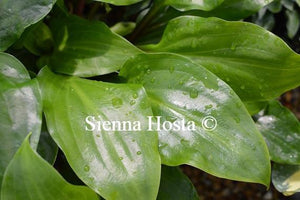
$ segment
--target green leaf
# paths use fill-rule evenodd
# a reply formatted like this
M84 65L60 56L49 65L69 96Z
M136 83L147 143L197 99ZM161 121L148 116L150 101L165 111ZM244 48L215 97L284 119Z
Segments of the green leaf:
M162 172L160 186L158 195L157 200L172 200L176 199L185 200L199 200L199 198L196 190L191 182L188 177L185 176L178 167L172 167L162 166Z
M272 173L272 182L275 187L278 191L283 193L284 195L288 196L300 191L300 166L298 165L288 165L276 164L276 162L273 166Z
M287 9L291 11L294 10L294 2L291 0L281 0L283 6Z
M30 132L32 132L31 142L34 149L36 148L39 139L41 124L41 118L42 106L39 92L38 83L36 80L31 80L28 73L23 65L14 57L5 53L0 53L0 105L1 109L0 120L0 136L1 140L0 153L1 157L0 162L0 186L2 181L4 172L8 164L26 136Z
M136 23L132 22L120 22L116 24L112 27L110 27L111 30L117 34L121 35L122 36L128 35L130 33L135 29L136 25Z
M40 138L37 149L38 154L44 159L51 164L54 164L55 161L57 156L58 151L58 147L55 142L54 142L47 129L46 124L46 122L43 118L42 128Z
M142 0L95 0L93 1L98 1L107 3L120 6L123 6L137 3L141 1L144 1Z
M280 105L280 103L276 101L271 101L262 113L259 114L258 118L256 123L258 128L265 138L267 144L268 144L270 155L272 160L278 163L287 164L300 164L300 124L298 120L291 111L284 107Z
M90 21L73 16L68 16L70 17L56 18L51 21L50 27L53 31L55 43L55 49L48 64L56 72L84 77L88 77L110 73L120 69L126 60L131 56L141 52L141 51L124 39L111 31L104 23L97 21Z
M221 4L224 0L202 0L198 1L192 0L157 0L160 1L164 1L164 4L172 6L177 9L183 11L195 9L203 10L208 11L213 9Z
M31 25L36 23L46 16L50 11L56 0L13 0L15 1L7 0L1 0L0 3L0 51L4 51L16 41L21 35L24 30Z
M107 200L114 199L145 199L150 200L155 199L158 191L160 174L160 161L158 149L158 139L157 132L144 130L147 117L152 115L151 108L147 100L144 90L139 85L116 84L93 81L72 77L53 74L48 68L44 68L38 76L41 87L44 105L44 111L49 132L55 141L65 154L70 165L80 179ZM141 126L141 131L104 131L105 129L100 130L86 131L93 128L86 121L87 116L95 116L95 121L129 121L133 123L140 120Z
M248 17L257 12L262 8L273 1L274 0L254 0L256 1L250 0L224 0L224 2L214 10L208 12L194 11L189 12L191 13L187 13L185 14L190 14L198 16L207 17L217 17L228 20L239 20Z
M2 200L50 200L64 200L68 199L77 200L97 200L98 198L96 194L90 189L86 187L82 186L75 186L67 183L55 169L38 155L30 146L28 137L27 137L9 164L5 173L5 176L3 181L1 197Z
M171 166L176 166L182 164L188 164L196 167L216 176L236 180L261 183L268 186L270 175L270 165L267 147L262 137L256 128L254 123L239 98L228 85L204 68L199 65L195 64L185 57L171 54L142 54L132 59L128 60L120 72L120 76L127 78L129 83L139 83L143 84L145 88L152 106L154 115L158 116L162 116L161 121L169 121L179 123L185 120L184 124L194 121L196 127L195 130L183 130L159 131L160 152L162 163ZM212 117L217 121L211 121L208 117Z
M296 2L298 5L299 7L300 5L300 0L296 0Z
M267 9L271 11L273 13L279 13L282 9L282 5L281 0L275 0L267 6Z
M293 39L296 35L299 29L300 25L300 15L298 11L299 10L295 10L289 11L291 10L286 10L285 13L287 17L287 22L286 24L288 37L291 39Z
M52 34L48 26L44 23L38 23L31 26L27 29L25 31L21 36L21 40L25 48L33 54L40 56L41 55L45 54L50 53L53 47L53 39Z
M148 51L159 52L172 52L187 56L197 63L207 68L229 84L245 103L259 102L270 100L277 97L281 94L300 85L300 79L296 74L300 74L300 56L294 52L279 38L262 28L253 24L242 22L229 22L215 18L204 18L198 17L187 16L180 17L170 21L159 44L155 45L145 45L142 48Z

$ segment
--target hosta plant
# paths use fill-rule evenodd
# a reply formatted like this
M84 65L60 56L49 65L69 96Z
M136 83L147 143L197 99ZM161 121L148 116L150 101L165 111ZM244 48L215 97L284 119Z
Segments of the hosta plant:
M242 20L256 13L273 0L252 1L246 0L205 0L201 1L177 0L117 0L89 1L37 0L0 0L0 104L1 108L0 121L0 164L1 200L29 200L104 199L187 200L199 198L194 187L178 166L185 164L195 167L215 176L232 180L262 184L269 188L272 181L277 190L287 195L300 191L300 125L298 119L276 100L281 94L300 85L300 55L291 50L284 41L262 27ZM58 152L65 157L70 168L60 165L62 157L57 157Z

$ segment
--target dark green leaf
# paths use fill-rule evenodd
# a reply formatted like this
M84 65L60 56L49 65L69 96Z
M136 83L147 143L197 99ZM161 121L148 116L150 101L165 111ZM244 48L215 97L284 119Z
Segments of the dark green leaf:
M75 186L66 182L57 171L37 154L30 146L27 137L11 161L7 168L3 182L2 188L1 199L4 200L65 200L98 200L97 195L89 188L82 186Z
M25 28L26 28L32 24L34 24L39 21L49 13L52 7L56 0L1 0L0 3L0 51L4 51L16 41L21 35Z
M37 151L41 157L50 163L50 164L54 164L58 151L58 147L48 132L45 121L43 118L42 128L39 142L38 146Z
M278 191L283 193L286 195L291 195L297 192L300 192L300 166L298 165L290 165L274 164L272 170L272 182L275 187Z
M273 13L279 13L282 9L282 5L281 0L275 0L267 6L268 10L269 10Z
M36 148L39 139L41 124L41 117L42 107L37 80L31 80L28 73L23 65L17 59L10 55L5 53L0 53L0 105L1 109L0 120L0 136L2 144L0 146L0 153L1 157L0 162L0 185L1 183L5 169L15 153L28 133L32 132L31 142L34 149Z
M55 43L55 49L53 55L52 55L48 64L54 71L66 74L87 77L110 73L120 69L126 60L131 56L141 52L141 51L124 39L111 31L104 23L97 21L90 21L73 16L61 18L56 18L52 20L50 27L53 31Z
M297 33L299 29L300 25L300 15L298 11L299 10L295 10L289 11L291 10L286 10L285 13L287 17L287 25L286 23L288 37L291 39L293 39Z
M24 46L29 51L33 54L38 55L40 55L48 53L52 50L53 46L53 39L51 31L45 23L38 23L33 25L27 29L25 31L22 35L21 39Z
M241 101L231 88L225 83L207 70L199 65L195 64L185 57L171 54L142 54L132 59L128 60L123 68L121 69L120 76L127 78L129 83L139 83L143 84L145 88L152 106L154 115L158 116L162 116L161 121L169 121L180 123L185 119L184 125L190 121L194 121L196 126L195 130L182 130L159 131L160 152L163 164L174 166L182 164L188 164L199 168L216 176L231 179L252 182L256 182L268 185L270 176L270 162L266 144ZM216 122L209 120L205 117L211 117L215 118Z
M178 167L172 167L162 166L161 179L159 191L158 195L157 200L173 200L177 199L184 200L199 200L199 198L197 194L197 192L193 185L188 178L181 171Z
M280 105L280 103L276 101L271 101L268 105L263 112L259 115L256 123L258 128L265 138L269 148L270 155L272 160L278 163L289 164L300 164L300 124L298 120L291 111L284 107Z
M203 10L208 11L213 9L222 3L224 0L186 0L157 0L160 1L164 1L164 4L172 6L177 9L183 11L195 9Z
M274 0L224 0L224 2L214 10L207 12L196 11L192 11L189 13L185 13L188 14L192 14L198 16L209 17L213 17L211 16L217 17L228 20L238 20L243 19L250 16L258 11L266 5L273 1Z
M155 199L158 191L160 172L160 161L158 149L158 141L157 132L146 131L146 116L151 116L152 112L144 91L140 86L134 85L105 83L72 77L53 74L48 68L44 68L40 73L38 77L41 87L44 105L44 111L49 132L55 141L63 151L70 165L80 179L107 200L114 199L141 199L150 200ZM140 120L141 126L141 131L108 131L100 130L87 131L86 128L92 129L91 125L87 124L86 119L89 116L95 116L97 121L129 121L133 123Z
M97 1L109 3L115 5L121 6L128 5L140 2L140 1L144 1L142 0L95 0L93 1Z
M145 50L157 52L172 52L184 55L192 59L193 61L202 65L214 73L229 84L245 103L269 100L275 98L284 92L296 87L300 84L300 78L296 75L300 73L300 56L294 52L279 38L262 28L253 24L242 22L229 22L215 18L209 18L207 19L199 17L186 16L180 17L170 21L159 44L142 46Z
M132 32L136 26L136 24L132 22L120 22L116 24L112 27L110 29L117 34L122 35L120 36L124 36Z

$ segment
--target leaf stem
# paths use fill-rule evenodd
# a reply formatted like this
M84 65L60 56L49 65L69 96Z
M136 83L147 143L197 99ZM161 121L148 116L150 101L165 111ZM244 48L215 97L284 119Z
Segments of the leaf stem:
M136 28L131 35L129 39L130 41L134 42L139 35L144 32L145 28L150 24L153 19L158 13L162 8L164 5L165 7L164 0L160 0L158 1L154 0L152 6L149 11L140 22L137 26Z

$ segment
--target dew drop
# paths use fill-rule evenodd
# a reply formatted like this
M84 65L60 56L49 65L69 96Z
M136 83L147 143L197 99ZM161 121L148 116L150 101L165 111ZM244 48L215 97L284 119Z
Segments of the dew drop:
M236 48L236 44L234 43L233 42L230 48L233 52Z
M234 117L234 120L237 122L235 123L240 123L240 118L238 117Z
M130 102L130 106L131 104L132 106L137 102L135 100L131 100Z
M137 140L133 139L132 138L132 142L135 142Z
M149 69L147 69L146 72L147 74L151 74L151 70Z
M139 151L135 154L140 155L142 154L141 151Z
M178 83L181 85L185 84L184 83L184 81L182 80Z
M196 89L192 89L190 92L190 98L197 98L198 96L198 91Z
M213 106L211 103L210 105L206 105L205 107L206 111L207 109L211 109Z
M154 76L151 80L151 83L154 83L156 79Z
M97 137L101 137L98 133L96 136Z
M123 157L119 157L120 160L123 160Z
M87 172L91 169L90 168L87 164L85 167L84 165L84 171Z
M169 68L169 72L172 73L174 72L174 66L172 66Z
M134 93L133 96L134 99L137 99L138 98L138 94L136 93Z
M242 85L239 87L243 90L246 88L244 87L246 86Z
M118 98L114 98L113 97L112 102L113 107L118 108L120 108L123 104L123 103L122 99Z

